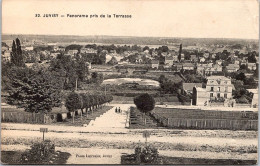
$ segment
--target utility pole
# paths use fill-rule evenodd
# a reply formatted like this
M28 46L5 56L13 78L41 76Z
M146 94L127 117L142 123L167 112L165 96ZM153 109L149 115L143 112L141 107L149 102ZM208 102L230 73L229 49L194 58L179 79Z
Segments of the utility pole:
M106 94L106 83L105 85L105 96Z
M77 77L76 80L75 91L77 91L77 87L78 79Z

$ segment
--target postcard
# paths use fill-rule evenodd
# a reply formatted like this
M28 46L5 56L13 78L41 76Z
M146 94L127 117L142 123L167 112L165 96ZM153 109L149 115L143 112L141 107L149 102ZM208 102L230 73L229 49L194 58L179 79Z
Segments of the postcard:
M257 0L142 0L96 0L2 0L1 67L1 163L5 165L19 164L24 165L103 164L130 165L203 165L252 165L258 163L258 98L259 44L259 5Z

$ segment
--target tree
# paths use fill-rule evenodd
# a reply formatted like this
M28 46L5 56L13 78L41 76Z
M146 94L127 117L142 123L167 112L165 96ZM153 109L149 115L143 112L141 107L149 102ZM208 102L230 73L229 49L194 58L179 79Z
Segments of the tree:
M66 100L65 105L69 112L72 112L73 122L74 123L75 112L77 109L81 109L83 104L82 101L82 99L80 95L74 92L72 92L67 96Z
M60 106L61 102L60 89L53 84L51 76L43 73L42 71L36 72L32 71L29 69L25 68L23 69L19 68L20 71L18 72L11 78L12 82L11 88L9 91L9 95L7 99L8 103L13 105L17 105L18 107L23 108L28 112L36 113L40 112L41 113L46 113L51 111L53 107L55 107Z
M248 62L251 63L256 63L256 53L254 51L252 54L251 52L249 56L248 57Z
M140 95L134 98L134 103L139 110L144 113L144 115L148 112L152 111L153 110L155 106L155 102L154 98L150 95L146 93L141 95ZM146 119L144 116L145 120L144 118L144 122L146 125Z
M181 60L182 48L182 44L180 44L179 52L178 59L180 62Z
M113 65L118 64L118 62L116 58L114 57L112 57L110 61L108 63L109 65Z
M24 66L24 62L21 48L20 41L17 37L15 41L13 40L12 48L11 57L11 63L17 66Z

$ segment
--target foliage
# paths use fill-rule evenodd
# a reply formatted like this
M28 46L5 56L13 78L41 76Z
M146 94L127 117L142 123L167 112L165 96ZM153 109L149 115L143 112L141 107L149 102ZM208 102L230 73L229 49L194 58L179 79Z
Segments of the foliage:
M67 109L71 112L73 112L78 109L91 108L89 107L100 105L105 103L110 102L114 99L113 98L111 95L98 94L82 93L71 92L67 97L66 100L65 105Z
M110 61L108 63L109 65L113 65L118 64L118 62L116 58L114 57L112 57Z
M65 51L72 50L78 50L78 51L83 47L80 45L79 45L74 44L70 45L66 47L65 46Z
M24 62L24 61L21 48L20 41L17 37L15 41L13 40L12 48L11 57L11 63L17 66L21 66L20 67L25 65Z
M22 163L33 164L38 164L42 163L47 162L49 161L53 153L54 155L55 151L55 145L49 141L46 140L46 141L38 143L34 143L29 151L26 151L22 154L20 159Z
M91 74L91 77L90 82L93 83L98 84L99 85L103 82L104 78L102 73L94 72Z
M82 97L77 93L76 92L72 92L67 96L66 100L65 105L68 110L68 111L73 112L77 110L77 109L81 109L83 105L82 101Z
M84 60L80 57L77 57L76 60L73 60L70 55L59 54L56 59L53 59L50 63L49 71L55 75L57 80L62 80L62 89L71 90L75 89L76 85L76 81L78 78L78 85L79 87L80 83L84 81L87 74L88 74L88 70L87 65Z
M25 109L25 111L30 112L35 112L35 113L39 112L44 113L49 112L53 109L52 108L60 105L60 90L58 86L57 88L57 84L53 83L52 80L53 80L52 75L47 74L42 71L35 72L30 69L26 68L15 68L13 69L15 74L10 77L11 81L12 81L9 92L9 95L7 99L8 103Z
M159 154L158 149L150 145L144 147L138 146L135 148L135 156L137 164L145 163L148 164L158 164ZM139 160L141 161L138 161Z
M147 113L145 112L149 112L153 110L155 105L155 101L153 97L150 95L146 93L141 95L140 95L134 98L134 103L138 109L142 112Z
M246 96L244 95L239 98L237 99L236 100L237 103L249 104L249 102Z

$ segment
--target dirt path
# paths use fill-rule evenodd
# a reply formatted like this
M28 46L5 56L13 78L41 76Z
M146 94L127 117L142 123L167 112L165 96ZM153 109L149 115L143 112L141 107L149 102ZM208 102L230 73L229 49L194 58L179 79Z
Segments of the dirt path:
M129 110L129 106L127 105L113 105L114 107L99 117L98 117L94 120L92 120L86 128L85 130L91 132L101 131L100 132L115 130L113 129L120 130L126 130L126 127L129 127L129 123L127 123L127 121L129 122L129 118L128 114ZM115 112L116 107L118 110L120 107L121 112Z
M66 164L121 164L121 155L126 154L130 154L134 153L134 149L110 149L88 148L72 148L60 147L56 147L56 150L70 153L71 155L68 160ZM226 153L206 152L200 152L174 151L159 150L159 154L162 155L172 157L195 158L218 159L234 159L249 160L253 160L257 159L257 154L248 154L230 153L224 152ZM28 147L30 146L16 145L17 146L11 145L2 145L1 147L2 151L23 151L30 148Z

